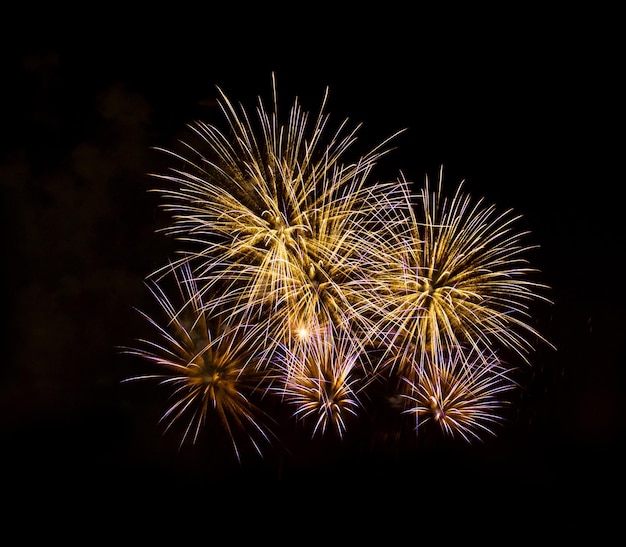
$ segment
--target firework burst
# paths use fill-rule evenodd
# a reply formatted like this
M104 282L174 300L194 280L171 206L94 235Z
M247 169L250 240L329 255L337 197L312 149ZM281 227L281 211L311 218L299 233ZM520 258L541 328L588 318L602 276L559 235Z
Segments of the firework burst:
M392 261L386 268L389 292L385 294L386 302L379 302L387 310L384 319L390 347L385 359L387 365L413 380L412 375L420 377L427 362L434 362L437 370L446 368L436 362L450 350L467 347L476 358L487 354L485 365L491 359L484 349L498 347L513 351L526 362L536 340L545 341L530 323L529 304L537 300L548 300L540 294L548 287L532 280L537 270L529 267L525 256L533 247L523 244L527 232L518 231L515 226L520 217L509 211L499 213L494 206L486 206L482 200L474 201L459 184L451 200L443 196L443 179L441 170L437 188L431 192L427 176L425 185L418 198L419 206L406 205L406 227L390 237L394 240ZM474 359L463 359L463 351L457 357L471 367Z
M243 108L237 109L220 89L219 104L229 130L224 133L214 126L199 122L190 127L198 144L185 143L185 155L172 154L183 166L167 175L156 175L167 185L159 191L174 222L165 230L187 246L183 261L193 260L195 278L202 280L203 290L219 293L219 306L247 324L264 321L280 331L270 333L274 339L283 340L298 335L291 330L294 325L305 326L312 321L330 322L349 332L359 332L354 341L360 341L373 327L365 302L379 272L382 241L378 234L381 211L395 207L403 197L394 183L370 182L370 173L377 160L388 151L386 140L355 162L344 162L344 157L355 140L358 127L348 131L346 120L327 138L328 116L325 112L326 94L313 125L296 99L284 124L279 121L275 85L273 86L274 110L269 112L259 97L256 121Z
M224 324L221 319L213 321L204 304L195 281L187 264L170 270L179 298L176 305L159 283L150 283L149 288L164 314L164 321L159 321L140 311L157 333L156 339L140 339L134 348L126 348L126 352L140 357L158 367L159 372L132 377L126 380L155 380L170 387L174 402L161 418L167 423L166 432L176 423L186 421L182 435L181 446L188 437L195 443L202 428L213 418L221 425L231 441L238 459L241 455L236 438L243 432L260 455L261 451L259 440L270 441L270 433L267 416L252 402L252 397L265 390L266 374L257 367L255 354L258 348L258 334L242 325L236 327Z
M274 390L287 405L294 409L292 414L299 420L312 425L312 436L325 434L331 428L341 439L347 429L349 421L355 419L363 408L361 397L368 383L372 381L368 376L368 369L364 368L360 346L352 344L352 338L342 338L334 330L332 324L327 323L311 332L303 332L299 340L290 347L283 346L277 365L281 371L281 380Z
M489 351L478 354L473 350L468 351L461 348L456 348L451 351L446 351L436 360L428 360L427 364L420 367L421 372L415 381L407 378L402 378L405 390L398 396L408 405L404 412L415 417L416 431L429 422L435 422L445 435L452 438L459 436L469 443L482 438L483 434L494 434L494 426L503 422L502 412L507 403L503 399L503 394L515 388L516 384L511 377L512 370L502 365L494 353Z

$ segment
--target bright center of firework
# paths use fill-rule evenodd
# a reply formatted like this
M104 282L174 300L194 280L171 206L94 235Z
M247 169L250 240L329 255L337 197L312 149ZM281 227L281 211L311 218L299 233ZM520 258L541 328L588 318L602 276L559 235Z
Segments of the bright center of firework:
M444 410L442 406L434 396L431 396L430 399L431 405L431 409L434 415L435 420L438 421L445 418L445 414Z
M310 330L303 326L299 327L296 331L297 337L301 340L308 338L310 334Z
M432 297L434 293L436 288L432 282L426 278L422 278L418 284L418 291L426 294L431 297Z
M188 377L191 384L208 386L217 384L221 378L217 367L207 362L206 360L197 358L195 363L188 368Z
M267 211L263 214L269 215L269 220L268 220L272 236L281 241L286 245L292 247L296 247L297 244L294 238L295 232L297 231L297 227L290 226L288 221L280 215L270 215Z

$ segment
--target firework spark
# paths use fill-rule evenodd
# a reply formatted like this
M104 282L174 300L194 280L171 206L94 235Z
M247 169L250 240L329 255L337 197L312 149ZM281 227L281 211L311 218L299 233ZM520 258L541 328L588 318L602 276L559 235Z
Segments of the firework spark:
M251 397L260 391L266 378L256 365L257 334L244 326L237 328L223 324L221 320L213 322L200 296L200 292L187 264L183 263L180 267L170 269L179 293L180 305L174 304L160 284L150 283L149 288L164 313L164 321L160 322L140 311L156 331L158 339L141 339L133 348L126 348L126 352L140 357L159 367L161 372L131 377L126 381L153 379L171 387L174 402L161 419L167 422L166 432L178 421L188 420L182 435L181 446L189 436L194 444L209 419L216 418L226 431L239 460L240 452L236 439L238 432L245 432L247 438L260 455L261 449L258 439L270 441L267 417L252 401Z

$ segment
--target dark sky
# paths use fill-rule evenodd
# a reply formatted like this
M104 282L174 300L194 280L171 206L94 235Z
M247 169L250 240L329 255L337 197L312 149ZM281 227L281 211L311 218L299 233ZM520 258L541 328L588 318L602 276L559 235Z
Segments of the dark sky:
M10 473L20 478L14 496L27 493L53 500L60 491L93 502L113 493L125 500L163 500L225 485L263 504L262 491L296 496L323 484L363 505L392 499L408 512L432 490L451 503L471 492L477 499L519 501L531 512L517 517L549 519L545 510L564 504L575 508L582 492L594 508L623 478L618 440L624 431L624 291L620 289L623 237L620 200L623 172L614 169L623 127L618 50L622 37L613 30L611 13L437 13L387 9L350 17L317 5L284 20L270 10L244 16L239 13L152 13L130 19L116 14L43 14L3 48L2 123L0 166L5 243L5 349L0 381L0 428ZM467 190L503 208L515 208L540 248L533 257L551 291L554 304L537 310L537 325L558 349L539 348L514 421L495 438L472 448L448 443L366 450L362 445L301 445L292 459L269 459L240 466L208 441L181 451L156 422L162 409L154 389L119 384L134 367L115 350L141 332L142 324L132 308L148 304L142 279L170 253L168 242L154 232L160 221L148 173L164 169L163 158L151 148L173 146L193 119L220 122L215 108L216 86L252 109L258 94L270 100L271 72L275 72L284 111L297 95L305 109L315 112L328 85L331 120L364 123L359 138L365 149L403 128L396 150L379 162L380 177L395 177L400 170L416 181L435 176L441 163L451 185L465 178Z

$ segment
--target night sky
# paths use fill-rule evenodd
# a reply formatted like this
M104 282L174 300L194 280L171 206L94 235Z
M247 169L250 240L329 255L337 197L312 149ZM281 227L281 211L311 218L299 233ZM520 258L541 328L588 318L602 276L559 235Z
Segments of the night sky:
M117 517L149 504L189 503L193 498L232 499L259 512L311 510L329 496L328 512L338 511L341 503L391 518L410 515L436 503L450 516L479 502L487 517L510 509L512 526L577 519L589 510L602 519L606 501L623 483L623 452L617 443L624 432L624 290L620 288L624 246L621 199L624 172L615 170L623 124L618 122L621 36L611 31L613 15L597 13L431 14L390 9L351 17L313 6L289 22L268 11L243 18L241 13L165 13L133 17L79 13L76 20L57 14L42 15L3 47L2 126L0 152L4 246L5 337L0 386L0 428L11 499L23 509L34 499L53 510L60 496L71 497L73 510L114 497ZM149 173L162 172L169 165L153 147L173 147L193 119L222 123L215 105L216 86L252 111L258 94L270 102L272 72L276 73L279 102L285 113L297 95L305 110L316 113L328 85L331 121L362 123L357 149L364 150L406 127L377 167L380 178L395 178L400 171L419 183L443 166L450 188L463 179L470 194L523 215L522 225L540 247L532 256L554 304L536 306L536 326L557 348L539 346L507 426L477 445L434 440L368 445L360 432L347 442L294 440L293 453L235 462L227 449L209 436L179 450L177 437L163 432L164 393L151 385L120 383L141 366L117 349L146 331L135 309L152 305L142 279L169 258L173 243L157 232L163 221Z

